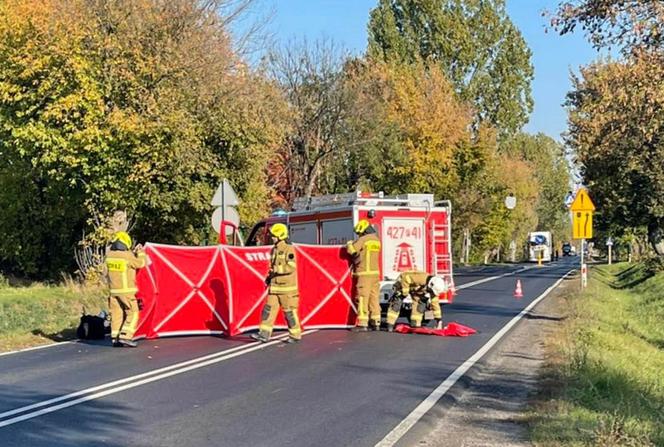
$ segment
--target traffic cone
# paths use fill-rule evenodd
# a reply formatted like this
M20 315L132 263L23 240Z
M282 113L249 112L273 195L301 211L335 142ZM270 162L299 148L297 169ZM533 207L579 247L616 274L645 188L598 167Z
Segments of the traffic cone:
M517 298L522 298L523 296L521 281L517 279L516 288L514 293L514 297Z
M453 279L451 282L451 285L449 289L450 294L452 297L457 295L457 294L455 286Z

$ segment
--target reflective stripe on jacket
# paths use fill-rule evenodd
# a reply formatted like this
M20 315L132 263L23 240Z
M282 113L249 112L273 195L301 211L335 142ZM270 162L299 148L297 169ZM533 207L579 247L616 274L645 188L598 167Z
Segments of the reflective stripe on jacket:
M269 278L270 276L269 293L278 295L297 294L298 290L296 255L294 247L284 241L278 241L272 248L270 269Z
M136 284L136 270L145 267L147 258L146 254L142 251L135 255L130 251L118 251L110 250L105 261L107 267L110 286L110 294L114 296L133 295L138 291Z
M355 241L347 243L347 251L353 257L354 271L354 276L379 276L379 262L381 246L380 240L376 234L364 234Z

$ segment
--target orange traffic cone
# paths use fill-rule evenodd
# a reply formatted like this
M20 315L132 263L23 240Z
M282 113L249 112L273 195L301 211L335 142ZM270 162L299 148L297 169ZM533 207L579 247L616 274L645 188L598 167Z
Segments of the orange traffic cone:
M514 297L517 298L522 298L523 296L522 288L520 280L517 280L516 287L514 294Z

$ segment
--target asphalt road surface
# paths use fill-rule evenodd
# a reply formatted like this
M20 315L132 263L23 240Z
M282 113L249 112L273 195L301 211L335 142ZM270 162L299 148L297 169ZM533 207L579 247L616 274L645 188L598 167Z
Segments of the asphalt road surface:
M444 307L444 323L453 321L475 328L479 333L466 338L407 335L382 332L354 333L344 330L308 331L299 345L287 345L277 338L263 346L244 336L229 339L213 337L189 337L141 341L138 349L113 349L108 342L75 342L0 356L0 446L249 446L337 446L414 445L428 431L434 411L455 404L450 392L463 385L463 375L518 321L516 317L574 267L576 258L565 258L544 267L521 265L476 268L457 271L455 281L459 290L454 303ZM516 279L522 280L524 297L518 300L513 297Z

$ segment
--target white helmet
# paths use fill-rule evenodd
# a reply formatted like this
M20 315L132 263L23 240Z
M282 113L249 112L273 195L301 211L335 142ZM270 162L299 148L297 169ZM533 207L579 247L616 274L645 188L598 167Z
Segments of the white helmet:
M427 287L437 296L447 292L448 288L446 282L443 278L437 276L433 276L429 281Z

